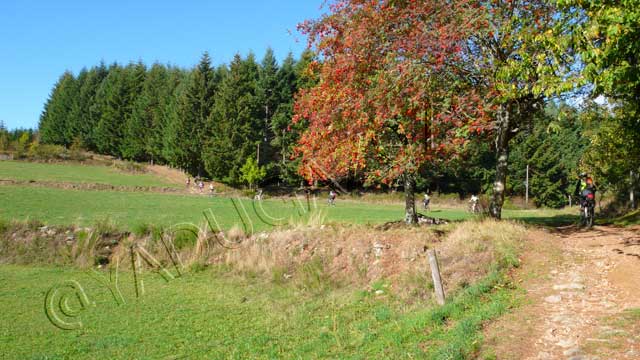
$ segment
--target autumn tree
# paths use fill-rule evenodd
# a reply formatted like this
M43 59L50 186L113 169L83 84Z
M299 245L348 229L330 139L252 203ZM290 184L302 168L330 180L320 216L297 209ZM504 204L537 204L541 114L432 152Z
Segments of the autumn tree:
M549 97L571 90L575 85L570 75L571 65L576 64L573 58L571 25L574 18L573 12L560 12L553 3L546 0L487 0L478 2L478 14L482 26L469 38L466 47L468 53L465 67L486 95L486 107L492 116L492 123L497 157L490 212L493 217L500 219L507 181L510 141L522 130L531 126L535 114L543 110L545 103Z
M322 63L313 62L308 67L318 78L318 84L300 93L296 101L294 122L309 121L309 128L302 134L297 150L301 157L300 173L309 181L356 177L363 178L367 184L388 184L402 178L405 194L405 222L417 222L414 194L416 174L424 165L453 155L469 135L483 130L485 117L480 97L469 85L466 69L460 65L465 59L464 47L470 35L480 24L472 14L478 11L475 2L462 0L447 2L427 0L415 1L380 1L342 0L331 5L329 14L315 21L308 21L299 26L309 37L310 46L322 57Z

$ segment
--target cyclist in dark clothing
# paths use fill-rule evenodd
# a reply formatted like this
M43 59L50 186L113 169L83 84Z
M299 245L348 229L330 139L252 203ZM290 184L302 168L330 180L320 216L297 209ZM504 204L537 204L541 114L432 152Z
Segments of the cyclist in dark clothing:
M580 200L581 205L587 197L588 197L590 193L592 198L595 199L596 188L592 178L587 175L587 174L583 172L580 175L578 182L576 183L575 194Z

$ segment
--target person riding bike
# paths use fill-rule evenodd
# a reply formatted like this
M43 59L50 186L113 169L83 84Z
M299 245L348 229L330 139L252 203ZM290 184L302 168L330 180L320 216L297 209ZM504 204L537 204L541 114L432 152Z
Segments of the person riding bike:
M470 199L469 201L470 205L470 211L474 214L478 213L479 211L478 202L479 204L479 198L477 195L473 194Z
M328 200L328 204L332 206L336 205L335 204L335 201L337 196L336 192L333 190L332 189L329 193Z
M592 178L586 173L582 172L579 176L578 182L576 183L575 194L580 200L580 204L583 205L584 200L595 200L596 188Z
M591 226L593 221L593 210L595 206L596 187L592 179L587 173L583 172L579 175L579 179L576 185L574 194L578 197L580 204L581 214L586 225Z
M428 193L425 193L424 195L423 202L423 206L425 210L429 209L430 199L430 195L429 197Z

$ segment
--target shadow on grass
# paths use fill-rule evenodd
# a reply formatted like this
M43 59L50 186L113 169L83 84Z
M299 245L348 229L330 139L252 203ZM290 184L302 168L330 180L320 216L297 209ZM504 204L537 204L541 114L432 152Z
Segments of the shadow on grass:
M640 210L636 210L619 217L611 220L612 223L616 225L623 226L628 226L640 224Z
M571 214L558 214L560 215L546 216L531 216L517 217L513 219L516 220L521 221L527 224L549 227L558 227L576 224L579 222L579 216Z

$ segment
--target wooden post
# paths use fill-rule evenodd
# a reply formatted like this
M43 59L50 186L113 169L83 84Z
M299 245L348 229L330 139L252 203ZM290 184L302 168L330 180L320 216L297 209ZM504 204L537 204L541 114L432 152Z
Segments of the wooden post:
M438 263L436 253L434 249L429 249L427 252L428 257L435 291L437 303L440 305L445 305L445 295L442 282Z

